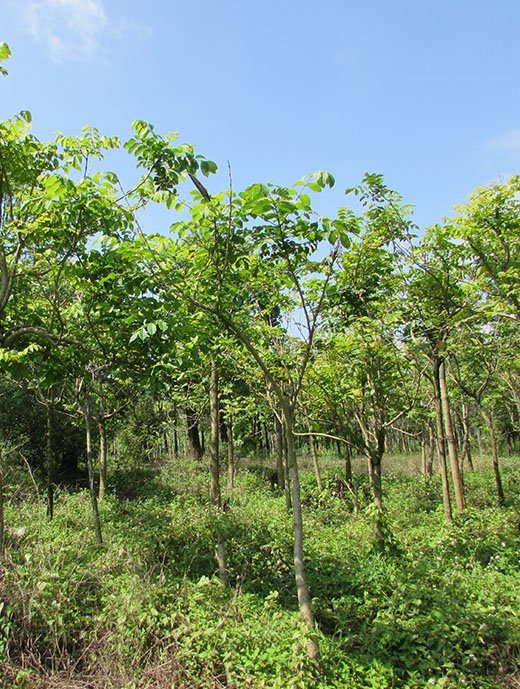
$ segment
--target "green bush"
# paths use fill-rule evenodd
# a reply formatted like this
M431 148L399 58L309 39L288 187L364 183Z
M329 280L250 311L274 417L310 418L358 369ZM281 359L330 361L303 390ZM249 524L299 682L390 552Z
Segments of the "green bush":
M216 516L209 505L206 475L191 468L191 480L166 467L155 472L136 473L132 499L127 490L106 495L101 507L105 545L95 546L88 493L57 492L55 520L49 522L39 501L30 499L9 501L6 511L6 554L0 574L0 673L5 685L20 688L85 686L124 689L171 687L263 687L383 689L390 687L405 689L516 686L520 643L520 547L519 516L514 504L500 509L486 498L487 484L482 475L467 481L470 507L450 524L445 521L435 481L430 485L412 477L385 477L385 529L394 546L381 555L374 551L370 507L363 493L366 477L356 477L362 506L355 520L349 496L339 490L338 474L324 472L325 492L318 494L313 474L302 474L307 572L323 657L323 673L317 678L305 652L306 631L297 612L292 561L292 520L281 492L271 488L268 475L258 470L240 472L227 510ZM219 582L214 552L218 529L224 536L230 585L225 591ZM509 467L504 468L504 485L509 481Z

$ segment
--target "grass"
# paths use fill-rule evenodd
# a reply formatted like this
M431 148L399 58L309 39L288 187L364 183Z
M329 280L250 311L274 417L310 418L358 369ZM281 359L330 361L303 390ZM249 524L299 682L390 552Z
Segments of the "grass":
M360 501L359 518L353 519L351 499L340 487L338 460L330 456L323 461L325 491L320 495L303 457L302 487L305 510L306 565L323 657L323 673L317 679L305 652L306 631L298 616L292 570L292 526L283 495L271 488L268 470L249 462L241 464L229 510L218 517L209 512L207 468L186 462L113 475L113 487L101 505L105 545L95 546L88 497L84 491L58 493L55 520L48 522L32 485L14 476L6 511L7 549L0 573L0 676L5 688L175 689L265 687L383 689L520 687L518 668L520 641L520 523L516 459L503 460L504 486L508 500L506 508L497 508L491 471L486 467L465 477L469 508L449 525L444 519L437 476L430 483L408 470L413 460L389 457L385 482L387 552L379 555L373 548L373 516L362 466L356 464ZM225 591L218 580L214 550L218 528L225 536L230 585Z

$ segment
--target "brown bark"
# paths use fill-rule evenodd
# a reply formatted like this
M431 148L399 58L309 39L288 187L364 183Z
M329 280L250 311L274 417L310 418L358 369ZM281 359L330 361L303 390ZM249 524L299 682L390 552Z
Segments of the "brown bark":
M5 555L5 526L4 503L4 470L3 451L2 440L0 437L0 559L3 559Z
M433 474L433 468L435 448L436 443L435 440L435 434L434 425L431 418L428 423L429 435L429 450L426 467L426 477L431 478Z
M436 417L437 445L437 449L442 482L443 503L446 518L450 521L452 520L452 512L446 461L446 455L445 440L440 388L439 371L441 363L439 357L434 357L433 362L433 376L434 398Z
M105 420L103 416L99 416L97 421L99 437L99 488L98 497L100 501L103 499L106 489L107 473L107 441Z
M481 412L485 420L490 435L492 455L492 463L494 472L498 501L499 505L502 506L505 504L505 497L502 484L499 466L497 445L495 428L492 416L485 408L481 407Z
M466 402L464 400L462 404L463 418L463 429L464 433L463 438L463 443L461 465L465 460L467 464L470 471L474 471L474 467L472 459L470 440L469 408Z
M447 442L453 483L457 507L458 511L462 511L466 504L463 485L458 460L458 455L456 441L454 434L448 393L446 380L445 365L445 361L442 360L438 369L442 409L446 440Z
M185 410L186 415L187 429L188 442L191 456L195 462L200 462L203 455L203 451L200 439L198 425L198 419L195 412L192 408L188 407Z

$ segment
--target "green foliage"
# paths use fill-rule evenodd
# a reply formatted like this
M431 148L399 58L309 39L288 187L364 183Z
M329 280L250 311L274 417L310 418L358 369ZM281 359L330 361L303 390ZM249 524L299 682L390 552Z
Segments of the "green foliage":
M7 60L11 55L11 52L7 43L3 42L1 43L0 44L0 62ZM7 75L7 71L4 67L0 65L0 74L5 75Z
M356 475L361 503L359 519L353 520L349 496L341 491L338 473L324 474L325 493L318 497L311 474L302 476L308 549L307 568L324 661L323 676L315 680L305 652L305 630L301 627L293 593L291 520L281 495L271 488L267 472L239 472L229 511L218 516L211 514L205 477L189 464L167 466L162 473L134 476L150 486L148 497L136 499L108 494L102 505L106 542L103 548L94 545L90 532L89 500L85 492L57 494L55 520L47 522L37 501L10 502L7 512L7 556L0 574L0 672L16 677L16 660L30 653L31 667L22 668L18 687L36 685L35 666L42 680L75 665L77 679L97 687L162 687L174 681L185 686L265 687L383 689L390 686L406 689L509 686L516 674L520 645L519 592L520 549L518 505L498 510L479 496L491 478L490 473L468 477L468 499L473 506L448 525L436 505L439 487L411 477L385 476L387 503L386 521L397 547L379 555L371 549L372 530L364 505L364 478ZM217 577L214 555L217 521L225 538L231 586L224 591ZM504 467L504 480L515 479L513 464Z

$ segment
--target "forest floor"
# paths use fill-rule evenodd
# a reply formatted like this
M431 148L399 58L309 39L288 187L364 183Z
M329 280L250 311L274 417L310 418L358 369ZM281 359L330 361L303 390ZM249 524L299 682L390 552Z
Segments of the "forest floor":
M319 676L305 654L306 631L297 613L292 563L292 521L283 494L270 484L271 470L261 463L244 462L238 472L229 508L218 517L209 509L208 467L181 460L138 470L119 469L111 478L112 487L101 504L104 545L95 545L88 494L83 490L59 490L54 520L46 520L43 493L14 467L8 475L6 515L6 554L0 569L0 687L7 689L306 689L388 689L520 688L520 458L502 459L506 507L497 507L492 473L484 461L475 472L464 474L469 507L450 523L445 520L438 477L427 481L417 473L417 458L387 458L384 478L386 551L378 554L373 545L373 514L364 473L355 473L361 507L356 520L338 459L323 458L325 490L320 494L304 460L301 480L304 506L306 566L323 660ZM224 535L229 583L227 590L221 587L214 552L218 530Z

